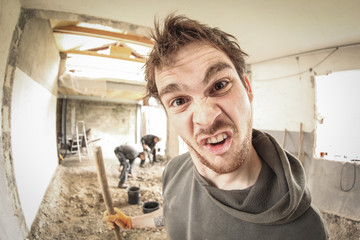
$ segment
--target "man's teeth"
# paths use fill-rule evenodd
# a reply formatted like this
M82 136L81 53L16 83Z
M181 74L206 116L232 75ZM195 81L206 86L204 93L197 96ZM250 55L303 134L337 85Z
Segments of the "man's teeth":
M206 143L211 144L215 144L220 142L227 138L227 134L225 133L223 133L218 135L207 139L206 142Z

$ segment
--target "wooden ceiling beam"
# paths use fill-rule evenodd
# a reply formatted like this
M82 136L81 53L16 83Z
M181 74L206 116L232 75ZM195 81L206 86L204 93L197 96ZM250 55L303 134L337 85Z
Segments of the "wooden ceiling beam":
M64 33L80 35L94 37L103 38L113 40L120 41L137 44L150 47L153 47L153 41L149 38L144 37L142 36L113 32L102 30L82 27L74 26L63 26L65 27L55 28L54 27L53 32L60 33Z
M145 63L146 61L145 59L137 58L132 58L118 55L114 56L115 55L100 54L96 52L90 51L71 50L70 50L63 53L71 54L88 55L88 56L103 57L110 58L124 60L128 61L132 61L136 62Z

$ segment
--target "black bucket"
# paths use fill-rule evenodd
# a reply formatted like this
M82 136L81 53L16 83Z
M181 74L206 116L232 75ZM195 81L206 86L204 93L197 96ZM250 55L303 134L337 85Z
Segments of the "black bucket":
M140 202L140 188L138 187L130 187L128 190L128 203L131 204L139 204Z
M158 209L159 209L159 203L155 201L148 201L150 202L146 202L142 205L143 211L144 214L153 212L154 211Z

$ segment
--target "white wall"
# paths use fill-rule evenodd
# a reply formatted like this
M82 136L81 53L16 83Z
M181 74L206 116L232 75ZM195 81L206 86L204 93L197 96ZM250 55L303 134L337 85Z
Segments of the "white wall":
M309 73L297 76L295 74L301 70L297 63L295 57L251 65L252 79L252 84L254 95L253 105L254 113L254 127L260 129L282 131L286 128L289 131L299 131L301 121L305 131L312 131L314 128L314 120L313 122L315 97L313 89L314 86ZM308 66L301 66L302 70Z
M17 68L15 74L12 101L11 126L13 159L14 159L14 169L20 200L27 225L31 226L48 185L51 179L58 162L53 160L57 153L56 145L54 141L56 138L56 130L55 126L56 118L56 96L52 95L48 90L38 83L33 80L23 72ZM55 144L48 144L53 142Z

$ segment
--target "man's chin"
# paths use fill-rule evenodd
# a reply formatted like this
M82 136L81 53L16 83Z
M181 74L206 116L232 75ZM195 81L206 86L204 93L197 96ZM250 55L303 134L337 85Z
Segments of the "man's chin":
M242 166L243 162L234 162L234 161L226 163L217 161L213 161L203 158L201 159L199 159L201 163L209 169L218 174L226 174L231 173L237 170Z
M198 162L208 169L209 169L218 174L225 174L233 172L239 169L243 163L243 161L233 161L239 157L235 155L237 154L228 154L216 155L204 153L196 150L190 146L189 147L189 151L193 158L196 158Z

